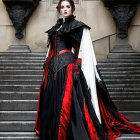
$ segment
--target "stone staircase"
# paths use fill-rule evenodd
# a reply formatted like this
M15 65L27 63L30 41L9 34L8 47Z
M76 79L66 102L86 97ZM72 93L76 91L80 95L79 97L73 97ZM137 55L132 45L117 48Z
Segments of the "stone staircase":
M45 53L0 53L0 140L37 140L38 138L34 131L35 122L36 118L36 114L38 98L39 89L40 83L42 76L43 71L42 66L43 62L45 59Z
M38 140L38 138L34 131L38 98L39 87L42 76L43 71L42 67L43 61L44 63L46 53L12 53L8 52L6 53L0 53L0 140ZM124 115L131 121L140 124L140 63L140 53L135 53L132 49L127 52L113 52L109 54L108 59L104 60L98 60L98 64L104 79L106 83L112 99ZM121 140L136 140L140 139L140 135L132 134L126 134L121 137L116 139Z
M133 123L140 124L140 53L135 52L130 46L124 46L120 47L115 47L109 54L107 59L102 60L98 60L98 65L104 80L106 84L112 99L125 117ZM118 138L116 139L118 140L140 140L140 134L125 134Z

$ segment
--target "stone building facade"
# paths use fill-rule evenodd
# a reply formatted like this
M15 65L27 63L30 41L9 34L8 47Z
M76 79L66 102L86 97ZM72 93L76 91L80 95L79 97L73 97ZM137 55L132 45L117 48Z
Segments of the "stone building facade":
M28 45L30 48L31 52L44 52L46 51L47 35L45 32L47 30L53 25L55 24L56 20L56 6L57 0L41 0L35 11L33 13L28 22L24 31L23 30L24 38L22 39L17 39L15 36L15 30L10 19L6 10L6 8L2 0L0 0L0 52L6 52L9 46L12 45ZM116 26L114 21L110 13L101 0L76 0L76 10L74 14L78 20L82 21L89 25L91 28L91 32L90 30L92 40L93 40L94 47L97 58L105 58L112 48L115 43L116 39ZM140 34L140 4L138 4L136 14L131 23L129 30L128 40L129 44L133 47L133 49L139 52L140 52L140 42L139 38Z

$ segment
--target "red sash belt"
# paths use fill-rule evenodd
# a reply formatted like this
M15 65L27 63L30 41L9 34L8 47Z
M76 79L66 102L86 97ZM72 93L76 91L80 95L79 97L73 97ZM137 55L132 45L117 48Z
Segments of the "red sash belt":
M71 52L71 50L62 50L60 51L59 51L58 55L60 55L67 52Z

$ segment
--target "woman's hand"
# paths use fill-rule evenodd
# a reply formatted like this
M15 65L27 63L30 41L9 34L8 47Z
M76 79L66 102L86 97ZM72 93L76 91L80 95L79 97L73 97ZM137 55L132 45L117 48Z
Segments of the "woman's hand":
M80 77L81 65L81 59L77 59L77 60L74 66L73 73L73 77L74 81L78 81Z

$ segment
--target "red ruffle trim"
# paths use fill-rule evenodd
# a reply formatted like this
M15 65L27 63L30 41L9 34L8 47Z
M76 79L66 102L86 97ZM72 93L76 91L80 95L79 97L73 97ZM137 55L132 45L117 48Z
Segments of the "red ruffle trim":
M120 136L121 134L122 133L118 130L113 128L116 126L114 125L116 121L113 119L115 119L109 112L105 107L102 100L100 96L98 96L99 101L99 105L101 113L103 117L104 122L107 130L107 132L105 132L105 134L109 139L110 140L114 140L115 138Z
M117 112L117 113L121 119L124 123L122 128L119 129L123 129L129 131L131 133L140 133L140 125L130 123L119 111L118 109Z
M71 102L72 94L73 78L73 70L74 64L72 63L73 64L69 64L67 70L67 77L65 89L64 95L63 99L62 104L60 115L60 121L58 133L58 140L66 140L66 135L70 120L70 114Z
M133 124L128 121L117 109L116 112L117 113L119 118L117 119L108 111L103 102L100 96L98 96L99 101L99 105L101 113L103 117L104 122L106 127L107 132L105 132L106 136L111 140L113 140L117 137L121 136L121 130L124 130L129 133L140 133L140 126L138 125Z

